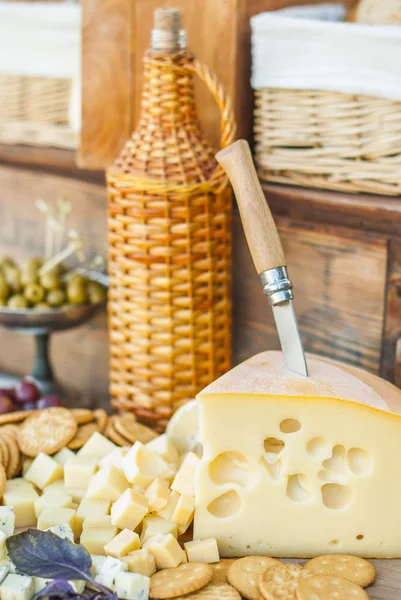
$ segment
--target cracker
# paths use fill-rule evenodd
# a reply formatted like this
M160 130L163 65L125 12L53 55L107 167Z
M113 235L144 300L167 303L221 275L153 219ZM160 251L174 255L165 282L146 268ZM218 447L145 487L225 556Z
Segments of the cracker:
M212 577L213 571L210 565L203 563L197 563L184 563L176 568L165 569L160 571L151 577L150 584L150 597L157 599L168 599L186 595L201 589L209 583Z
M228 571L232 564L234 564L238 559L222 559L217 563L212 564L211 566L213 570L213 574L212 579L210 583L212 585L217 585L225 583L228 583Z
M96 423L86 423L79 426L75 435L72 439L67 445L68 449L75 450L81 448L90 438L93 434L98 431L98 427Z
M0 415L0 426L6 424L19 423L25 420L34 413L38 411L20 411L16 411Z
M138 441L145 444L158 437L157 433L148 427L136 421L134 416L128 414L113 416L113 424L114 428L120 435L124 437L132 444Z
M70 411L74 417L78 425L82 425L94 421L95 419L94 413L91 410L82 408L77 408L75 409L71 409Z
M8 447L6 443L3 439L4 438L0 437L0 451L1 459L0 457L1 462L6 472L7 473L9 462L9 451Z
M218 584L214 585L210 584L203 588L188 595L178 597L174 600L241 600L240 595L237 590L228 584Z
M2 498L6 485L7 479L5 470L2 464L0 462L0 498Z
M310 560L306 563L305 570L310 573L322 575L331 575L344 578L362 587L366 587L373 583L376 573L374 566L366 560L352 555L325 555Z
M100 433L103 433L106 427L108 420L108 415L106 411L102 409L98 409L93 412L93 414L95 419Z
M7 479L11 479L17 475L19 471L21 458L21 454L16 439L10 434L5 433L1 437L4 441L8 449L9 454L8 459L8 465L6 471Z
M228 582L245 598L249 600L260 600L262 597L259 587L259 579L262 574L273 565L282 564L277 560L269 557L261 556L248 556L235 561L233 565L229 568L228 575Z
M304 569L300 566L295 564L291 564L277 563L279 564L273 565L262 574L259 581L260 589L262 596L265 600L297 600L296 591L298 586L298 582Z
M0 434L1 436L4 432L5 433L12 435L16 440L18 434L19 428L19 426L14 424L5 424L7 425L0 426Z
M368 600L368 596L362 587L344 578L331 575L312 575L309 577L300 579L297 590L297 600L339 600Z
M105 430L105 435L114 443L120 446L125 446L130 445L130 442L125 438L118 433L115 428L114 425L113 417L109 417Z
M68 409L57 407L53 407L33 413L21 426L18 435L18 443L21 451L28 456L35 457L41 452L48 454L54 454L69 442L75 436L77 429L77 424L73 416Z

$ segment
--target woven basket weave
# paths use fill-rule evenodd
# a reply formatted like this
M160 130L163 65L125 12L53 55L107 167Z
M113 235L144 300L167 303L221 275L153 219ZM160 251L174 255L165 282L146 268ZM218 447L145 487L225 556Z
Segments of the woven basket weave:
M111 353L110 371L112 404L114 408L135 411L139 419L162 431L174 410L230 367L231 325L231 193L226 178L214 158L214 152L203 137L196 114L192 77L195 72L205 81L220 108L222 120L221 147L233 141L235 129L231 105L213 74L193 60L192 55L184 51L177 53L146 53L141 118L136 130L107 176L109 199L109 318Z
M401 194L401 103L373 97L347 95L342 93L304 90L264 89L256 92L255 125L255 157L260 178L265 181L351 192L363 192L396 196Z

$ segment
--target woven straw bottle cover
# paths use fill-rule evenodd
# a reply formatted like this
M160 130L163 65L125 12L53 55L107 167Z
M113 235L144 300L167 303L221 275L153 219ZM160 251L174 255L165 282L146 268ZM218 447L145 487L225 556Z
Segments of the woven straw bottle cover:
M175 408L194 397L197 392L230 368L231 324L231 192L224 174L214 159L215 152L204 138L198 121L194 99L193 74L197 74L208 86L221 111L221 148L231 143L236 132L231 105L216 77L209 69L198 63L186 49L185 34L181 26L181 10L163 8L156 10L151 49L144 56L144 81L140 119L136 130L107 174L109 205L109 262L110 284L109 298L110 360L110 382L113 407L122 410L133 410L140 420L162 432Z

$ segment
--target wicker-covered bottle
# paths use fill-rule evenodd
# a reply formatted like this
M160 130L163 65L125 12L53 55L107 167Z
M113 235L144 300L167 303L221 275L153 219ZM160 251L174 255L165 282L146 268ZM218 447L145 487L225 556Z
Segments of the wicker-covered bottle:
M107 174L109 205L109 317L111 356L110 373L112 406L121 410L133 410L139 419L162 431L175 408L193 397L203 387L230 368L231 322L231 192L223 172L214 159L215 152L203 136L196 112L192 74L200 75L216 99L222 118L221 148L233 141L235 129L231 105L216 77L186 50L185 35L181 27L181 11L173 9L157 9L151 47L144 57L144 82L140 120L134 133Z

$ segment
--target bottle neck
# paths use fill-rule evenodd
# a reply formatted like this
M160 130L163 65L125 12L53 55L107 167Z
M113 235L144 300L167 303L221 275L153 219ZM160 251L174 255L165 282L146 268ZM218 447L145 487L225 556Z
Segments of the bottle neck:
M154 28L151 32L151 45L150 50L157 52L170 52L174 53L186 50L187 46L186 31L182 29L177 30L169 29L164 29Z

